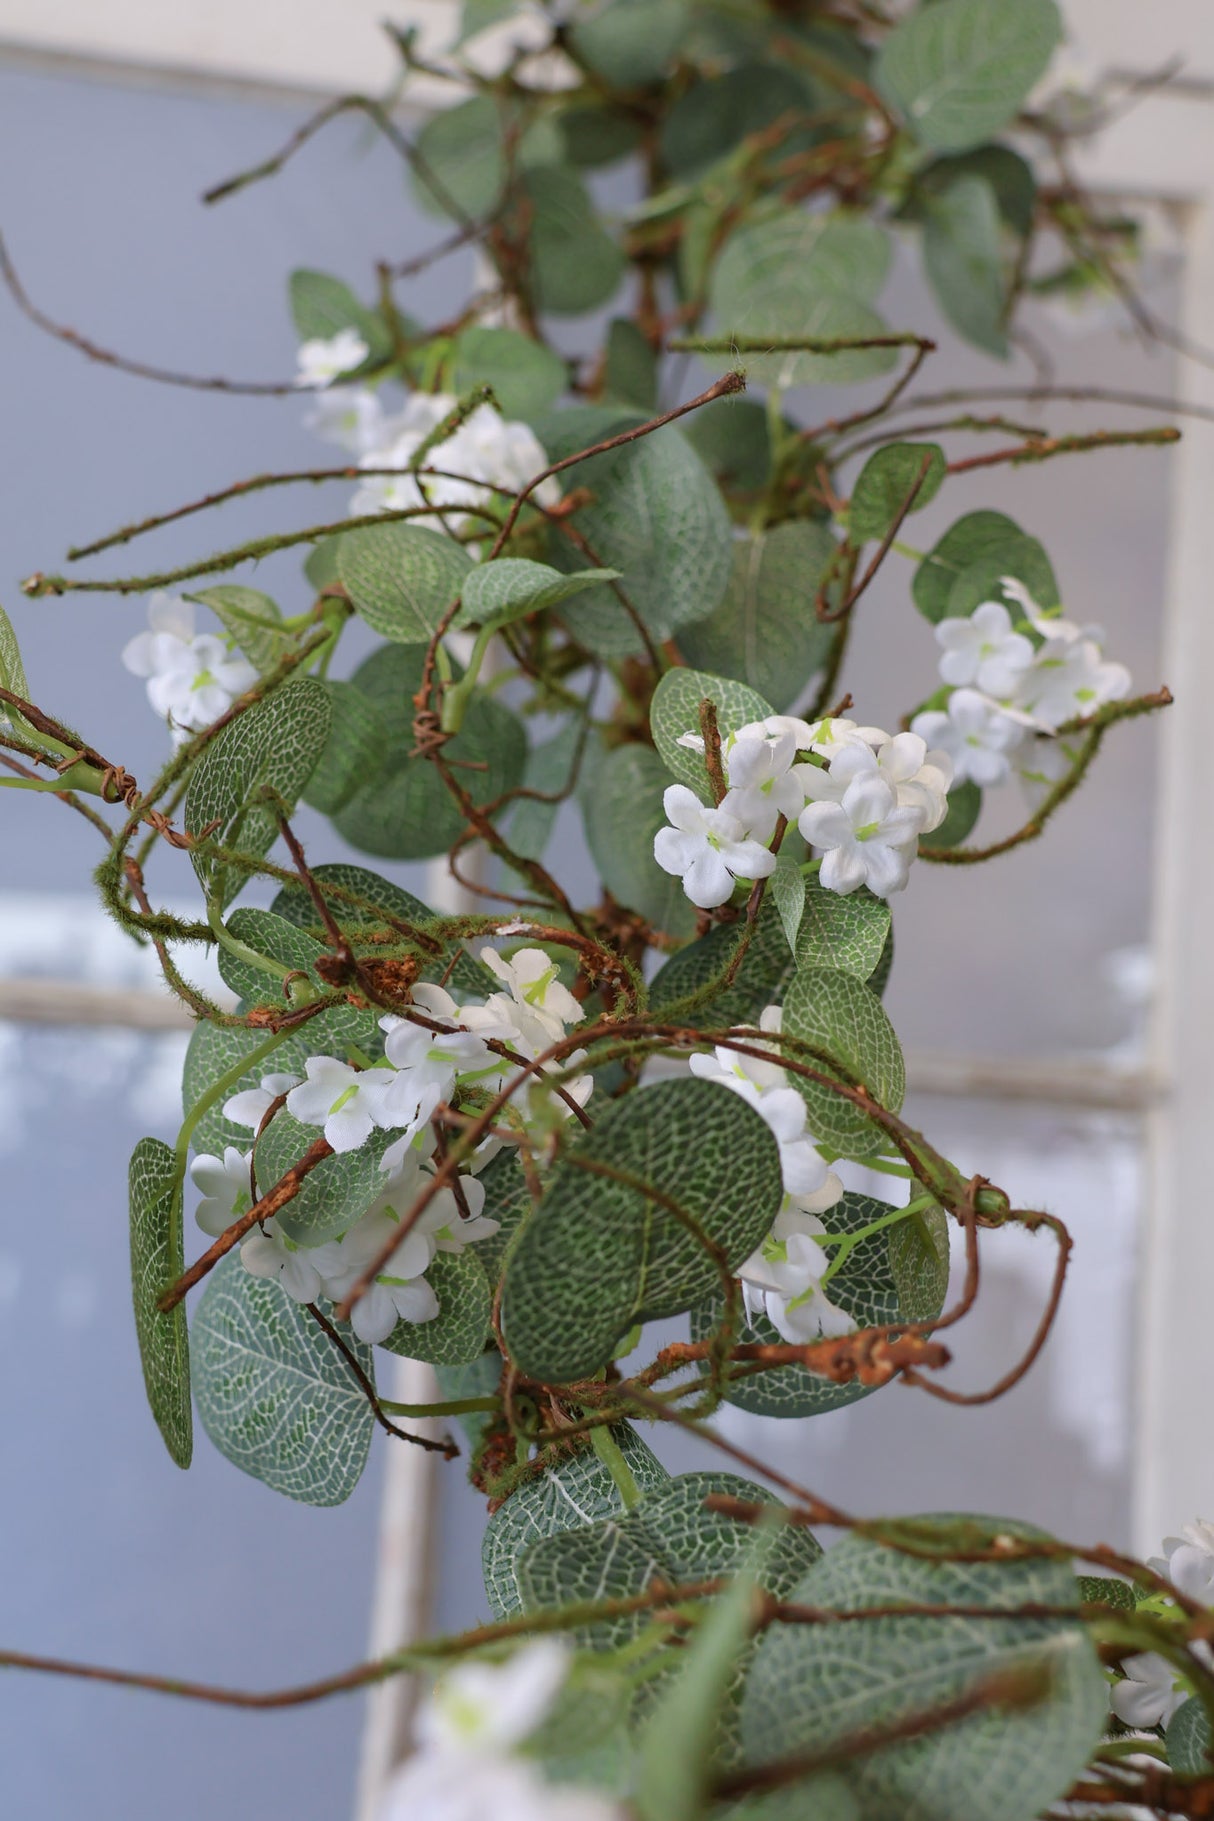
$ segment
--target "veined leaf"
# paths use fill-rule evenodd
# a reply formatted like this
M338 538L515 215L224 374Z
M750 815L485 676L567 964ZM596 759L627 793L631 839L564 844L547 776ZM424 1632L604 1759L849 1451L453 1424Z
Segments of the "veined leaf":
M168 1146L154 1138L143 1138L136 1146L130 1161L130 1252L135 1323L148 1401L171 1458L179 1467L188 1468L192 1455L192 1422L190 1402L190 1362L185 1307L180 1303L166 1315L157 1308L158 1298L183 1271L181 1199L175 1191L175 1156Z
M650 724L657 751L668 771L706 800L709 793L704 753L678 744L682 734L701 735L700 711L703 700L712 700L717 712L717 723L722 740L742 726L768 717L773 711L769 703L749 687L722 676L714 676L684 667L668 669L658 683L650 706Z
M920 6L900 21L884 41L876 63L875 84L886 100L899 112L922 143L941 150L963 151L1000 132L1045 71L1064 30L1056 0L1019 0L1011 8L1002 0L936 0L936 4Z

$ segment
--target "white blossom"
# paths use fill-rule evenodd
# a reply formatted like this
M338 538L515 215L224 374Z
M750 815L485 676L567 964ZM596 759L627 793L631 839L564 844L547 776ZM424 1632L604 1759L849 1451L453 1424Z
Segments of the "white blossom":
M833 1303L821 1281L831 1261L819 1241L827 1231L821 1219L789 1197L781 1209L770 1233L739 1269L748 1319L764 1314L786 1341L793 1344L850 1332L856 1325L853 1318Z
M796 736L788 729L775 735L739 733L729 742L723 764L730 788L728 795L732 813L746 825L750 837L766 844L774 835L779 814L793 822L804 805L804 792L793 768L797 753Z
M658 831L654 839L654 859L668 873L682 877L684 890L691 902L704 909L714 908L728 901L737 879L750 880L766 877L775 869L776 856L757 840L751 838L742 814L732 813L736 793L729 792L719 807L705 806L688 787L676 784L666 789L663 802L671 826ZM744 812L745 803L736 806Z
M377 1091L384 1078L382 1069L358 1070L336 1058L322 1055L308 1058L305 1067L306 1079L287 1094L286 1111L302 1124L322 1127L325 1137L336 1153L343 1153L359 1148L367 1139L378 1120L376 1114L380 1101Z
M245 658L231 652L225 638L212 633L196 634L193 605L160 591L149 598L150 630L136 635L122 650L124 668L146 681L148 698L154 710L168 721L177 744L191 733L209 726L230 707L233 700L257 683L258 672Z
M306 341L298 348L298 373L295 383L299 389L317 389L328 386L332 381L362 365L370 352L368 344L356 329L347 326L328 339L315 338Z
M1028 713L1039 728L1052 732L1069 720L1088 716L1105 704L1128 696L1131 685L1130 671L1122 664L1104 660L1098 641L1065 622L1051 622L1044 644L1037 652L1031 669L1023 675L1014 698L1015 705Z
M543 950L536 948L520 949L509 960L488 946L480 951L480 960L506 985L515 1004L539 1018L550 1031L552 1042L564 1036L565 1026L582 1022L585 1015L581 1004L559 979L559 967Z
M275 1100L285 1095L300 1082L300 1077L294 1074L278 1073L262 1076L259 1088L243 1090L228 1099L223 1106L224 1117L234 1124L244 1126L257 1133Z
M428 1239L434 1250L458 1254L467 1246L488 1238L499 1230L499 1222L483 1214L486 1192L483 1183L473 1175L459 1173L459 1193L451 1186L444 1186L433 1195L412 1229ZM376 1210L388 1213L399 1222L425 1187L432 1170L428 1166L428 1154L433 1148L432 1134L428 1145L415 1146L406 1156L375 1204Z
M1111 1685L1109 1698L1111 1710L1126 1725L1138 1729L1166 1726L1176 1711L1188 1697L1189 1690L1178 1678L1172 1665L1163 1657L1155 1653L1141 1653L1124 1659L1122 1665L1127 1678Z
M382 423L383 442L365 452L359 464L364 469L397 469L394 475L368 475L350 501L353 515L427 507L449 513L455 529L470 521L460 509L490 504L496 494L515 495L548 466L548 457L528 425L504 418L488 403L478 406L450 436L427 451L422 468L442 471L434 474L410 472L408 466L423 443L459 403L455 395L414 393L400 415ZM558 479L550 476L529 496L542 506L555 506L562 496Z
M304 418L305 426L316 434L360 456L383 444L385 416L379 395L365 386L331 386L317 393Z
M1198 1518L1191 1524L1183 1526L1181 1535L1164 1538L1164 1557L1150 1559L1149 1566L1169 1579L1181 1593L1203 1605L1214 1605L1214 1523Z
M252 1153L243 1153L235 1146L227 1146L222 1158L207 1154L199 1154L190 1165L191 1180L204 1194L195 1211L196 1223L204 1233L214 1237L224 1232L238 1214L251 1205L250 1161Z
M509 1030L501 1021L488 1021L479 1034L464 1027L465 1014L443 988L423 982L413 988L413 1002L429 1021L443 1026L439 1031L413 1020L389 1015L379 1021L385 1033L385 1068L374 1071L378 1079L369 1087L369 1103L375 1123L386 1129L403 1129L404 1136L386 1152L380 1166L387 1171L396 1169L408 1150L415 1134L425 1126L439 1105L450 1100L458 1078L491 1076L501 1064L486 1045L486 1038L502 1038Z
M970 685L998 699L1012 696L1025 672L1034 662L1034 645L1025 635L1013 630L1011 616L1002 602L984 601L968 617L948 617L938 622L934 633L942 652L938 670L943 681L954 686Z
M240 1254L242 1264L252 1275L276 1281L289 1297L302 1304L314 1302L322 1292L323 1284L316 1263L316 1250L301 1249L284 1234L275 1219L271 1218L262 1223L260 1231L255 1230L241 1243Z
M955 783L971 780L983 789L1005 782L1010 775L1013 760L1028 731L1023 716L1017 716L975 689L958 688L950 695L946 709L921 712L912 720L912 731L948 756L952 763Z
M424 1276L433 1256L433 1240L415 1227L405 1233L372 1282L352 1307L351 1324L357 1337L367 1344L376 1344L390 1337L399 1319L415 1324L429 1322L439 1314L438 1297ZM316 1248L308 1254L326 1295L332 1303L341 1303L400 1226L400 1219L382 1196L341 1238Z
M416 1732L420 1749L493 1754L507 1752L523 1742L547 1716L569 1673L571 1654L567 1646L553 1639L538 1639L525 1645L502 1664L470 1661L450 1671L438 1683L418 1717Z
M855 769L850 768L854 749L843 749L832 762L830 773L804 766L804 781L813 796L797 822L803 838L823 851L819 882L827 889L845 895L866 884L876 896L886 897L905 887L923 823L923 811L913 804L899 804L896 784L878 775L872 752L865 763L863 751L855 751Z

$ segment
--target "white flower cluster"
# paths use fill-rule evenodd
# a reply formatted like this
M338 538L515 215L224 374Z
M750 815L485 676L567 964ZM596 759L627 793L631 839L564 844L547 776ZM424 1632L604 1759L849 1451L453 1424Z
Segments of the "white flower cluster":
M366 345L349 329L327 342L307 342L300 348L300 387L321 389L305 421L311 430L353 452L364 470L391 469L398 473L369 473L350 500L351 515L426 508L445 515L453 530L476 521L467 508L490 505L496 496L513 496L549 465L545 451L528 424L505 418L488 402L479 406L445 439L428 451L420 474L408 470L422 444L455 409L459 401L453 394L412 393L399 413L387 413L377 393L366 387L328 384L366 358ZM552 507L562 498L560 484L551 476L531 495L541 506Z
M1015 628L1007 605L995 600L981 603L969 617L944 618L934 629L941 652L939 675L952 688L945 709L924 711L912 720L912 730L951 758L955 782L969 780L984 789L1005 782L1015 769L1032 798L1043 793L1067 772L1072 761L1064 744L1054 738L1059 727L1129 693L1131 678L1126 666L1103 659L1103 632L1044 612L1016 578L1003 577L1002 591L1018 606L1033 637Z
M1127 1726L1142 1730L1166 1725L1191 1692L1170 1661L1156 1652L1132 1654L1121 1663L1127 1679L1114 1682L1110 1688L1110 1709ZM1150 1559L1148 1566L1171 1581L1180 1593L1203 1605L1214 1605L1214 1523L1199 1518L1192 1524L1183 1526L1182 1536L1164 1538L1164 1556Z
M742 1096L760 1115L777 1138L785 1195L772 1230L739 1269L748 1320L763 1313L787 1342L799 1343L851 1331L856 1323L832 1302L821 1281L831 1261L819 1242L827 1230L818 1216L838 1202L844 1192L838 1177L827 1169L806 1129L807 1105L779 1063L717 1045L712 1055L696 1054L689 1059L693 1074L718 1082ZM761 1016L760 1029L778 1036L782 1027L782 1008L770 1005Z
M180 745L193 733L210 725L259 679L257 669L232 649L230 641L215 633L196 634L194 606L180 598L158 591L149 598L150 630L137 635L123 648L122 661L127 670L146 680L148 697L154 710L168 721L174 743Z
M722 741L722 763L728 788L719 806L709 808L689 787L674 784L665 791L664 806L671 826L657 831L654 856L664 870L682 878L686 895L702 909L727 903L737 881L748 882L771 875L777 860L769 845L781 814L821 853L820 883L836 893L847 894L864 885L883 898L905 888L920 836L943 822L952 775L951 759L914 732L895 735L836 717L811 724L794 716L775 715L743 726ZM703 753L703 737L686 733L678 743Z
M569 1671L570 1651L556 1640L538 1639L525 1645L503 1664L469 1661L446 1674L419 1713L416 1726L417 1751L396 1774L385 1795L377 1821L543 1821L625 1821L617 1803L593 1790L547 1783L537 1765L517 1751L548 1716Z
M307 1304L322 1296L339 1303L378 1254L431 1175L434 1138L428 1124L437 1108L471 1085L496 1095L520 1066L488 1045L495 1040L523 1061L533 1060L583 1018L582 1007L558 978L558 966L540 949L522 949L510 960L487 948L480 957L508 990L491 994L482 1005L459 1006L441 987L422 983L413 988L413 1001L425 1022L388 1015L379 1021L385 1033L385 1059L364 1070L325 1054L307 1058L304 1076L272 1075L226 1101L224 1116L256 1133L275 1100L285 1096L286 1109L299 1123L320 1127L336 1153L358 1149L376 1129L401 1132L379 1162L387 1180L379 1198L342 1237L317 1247L301 1248L270 1218L241 1244L242 1261L253 1274L275 1279L292 1299ZM357 1336L371 1345L388 1337L399 1319L424 1323L439 1314L438 1301L424 1274L438 1251L457 1252L497 1231L498 1223L483 1215L485 1190L474 1174L460 1173L455 1185L438 1190L351 1313ZM195 1216L204 1231L218 1236L250 1203L249 1157L230 1146L222 1159L201 1155L190 1170L204 1197ZM547 1094L529 1080L511 1097L523 1118L540 1114ZM579 1106L589 1097L593 1079L586 1074L573 1080L564 1091ZM481 1168L497 1151L492 1139L479 1148L474 1167ZM568 1111L567 1103L554 1098L557 1111ZM562 1066L578 1066L579 1055Z

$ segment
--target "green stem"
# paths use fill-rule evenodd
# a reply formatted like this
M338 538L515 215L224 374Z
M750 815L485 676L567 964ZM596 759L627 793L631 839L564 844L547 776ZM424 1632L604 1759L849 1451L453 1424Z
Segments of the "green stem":
M910 1201L906 1206L893 1210L853 1233L840 1235L822 1235L819 1244L839 1247L821 1280L821 1287L825 1287L840 1270L854 1249L871 1235L918 1213L935 1202L935 1195L921 1194Z
M928 553L922 551L896 538L890 545L890 549L894 552L917 563L927 560Z
M499 1406L499 1400L492 1397L471 1398L419 1404L397 1402L379 1398L380 1407L388 1414L411 1419L420 1419L430 1417L456 1416L476 1412L495 1412Z
M594 1427L590 1432L592 1445L600 1461L608 1470L626 1511L631 1511L639 1504L642 1494L635 1478L624 1457L621 1449L609 1427L603 1425Z
M464 675L459 682L444 690L442 710L442 728L444 732L458 733L471 696L477 684L480 669L490 642L498 630L497 625L490 621L481 628L476 637Z
M233 936L224 923L217 902L207 898L207 920L220 946L236 958L282 982L296 971L259 953ZM308 1003L307 998L301 998L298 1003Z

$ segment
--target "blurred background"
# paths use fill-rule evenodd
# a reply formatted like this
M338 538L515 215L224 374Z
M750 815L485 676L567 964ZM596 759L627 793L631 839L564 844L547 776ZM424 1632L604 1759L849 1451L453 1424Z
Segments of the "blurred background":
M1169 1422L1192 1437L1203 1339L1159 1267L1193 1237L1201 1157L1178 1187L1175 1080L1205 1083L1201 848L1209 836L1177 806L1185 721L1162 773L1155 722L1118 733L1080 797L1039 842L982 871L923 866L897 912L898 956L888 1004L909 1056L909 1116L961 1165L984 1169L1021 1203L1062 1213L1077 1240L1069 1294L1046 1356L1012 1395L990 1410L956 1411L899 1388L803 1425L728 1417L730 1433L846 1505L871 1510L976 1508L1026 1516L1066 1534L1146 1547L1190 1517L1211 1471L1171 1443ZM391 1592L377 1572L384 1450L341 1510L297 1508L230 1469L201 1434L189 1477L171 1467L147 1413L127 1306L125 1161L138 1135L175 1132L184 1030L31 1023L13 998L18 984L74 981L146 995L155 977L89 897L94 832L32 797L8 793L0 885L0 1279L0 1644L256 1686L317 1676L359 1658ZM253 380L289 380L295 357L285 278L298 265L335 273L369 295L376 258L406 259L438 236L413 203L396 158L357 123L340 119L275 181L204 210L201 190L272 152L326 94L384 88L396 67L372 0L112 0L0 0L0 229L31 298L98 344L168 367ZM24 602L20 577L60 567L66 547L249 474L325 462L298 400L170 389L118 373L43 335L0 294L0 371L8 458L0 494L0 596L16 621L33 689L142 775L163 757L164 733L118 653L144 622L145 602L104 595ZM124 1821L279 1815L328 1821L354 1812L363 1712L358 1698L272 1717L218 1712L66 1682L6 1676L0 1698L0 1760L11 1813ZM961 511L997 503L1049 548L1072 617L1100 623L1140 689L1193 684L1201 652L1209 430L1195 426L1180 454L1140 449L955 482L915 528L928 545ZM1063 0L1076 45L1096 69L1149 75L1176 51L1180 80L1115 129L1091 179L1162 205L1151 309L1214 336L1214 258L1209 247L1214 26L1205 0ZM1040 354L1067 383L1209 400L1209 372L1137 337L1114 315L1068 323L1040 309L1030 323ZM864 607L847 678L863 720L892 724L935 665L929 628L908 606L906 566L890 562ZM1015 1235L990 1248L980 1323L958 1331L952 1383L973 1389L999 1376L1031 1334L1053 1261L1047 1243ZM451 1629L485 1614L475 1564L483 1503L440 1468L436 1542L426 1568L435 1625ZM277 492L144 539L137 568L168 566L268 529L315 522L317 499ZM1033 383L1032 365L998 366L942 337L931 387ZM403 307L433 319L471 288L472 256L461 253L417 277ZM908 261L882 304L894 326L941 335L939 320ZM310 598L293 552L243 574L293 612ZM1049 404L1052 430L1152 421L1119 408ZM575 826L561 823L558 862L575 895L590 882ZM392 19L448 32L451 8L395 1ZM301 820L325 857L344 857L327 824ZM1164 869L1161 850L1170 829L1189 872ZM424 895L423 868L382 867ZM576 347L595 327L575 320L558 338Z

